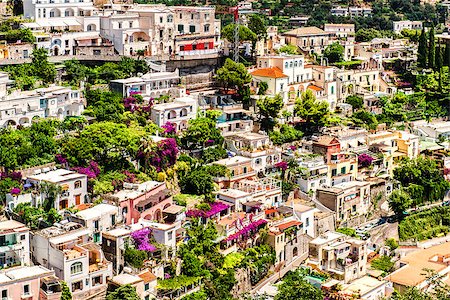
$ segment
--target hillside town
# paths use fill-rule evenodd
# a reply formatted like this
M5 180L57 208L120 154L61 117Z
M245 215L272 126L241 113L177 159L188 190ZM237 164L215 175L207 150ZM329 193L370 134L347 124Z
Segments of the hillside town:
M0 2L0 300L176 300L450 300L450 2L393 0L357 1L319 1L118 0L21 0Z

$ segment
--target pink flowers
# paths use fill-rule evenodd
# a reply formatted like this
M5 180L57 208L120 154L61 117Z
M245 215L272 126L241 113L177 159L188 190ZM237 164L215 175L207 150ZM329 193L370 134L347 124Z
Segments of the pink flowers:
M100 173L100 169L98 165L95 161L91 161L88 167L74 167L73 170L81 174L87 175L88 179L95 179Z
M226 204L221 202L215 202L211 204L210 205L210 209L207 211L205 211L197 209L193 210L189 210L186 212L186 216L189 217L200 217L209 218L229 208L229 205Z
M16 195L20 194L21 190L20 188L15 187L13 188L12 188L10 192L12 195Z
M276 163L274 166L277 168L282 169L280 170L284 171L288 169L288 163L284 161L283 161Z
M261 219L251 223L240 230L236 233L229 236L224 240L227 241L231 241L239 239L241 236L245 238L249 237L250 234L254 233L258 230L260 226L264 225L268 222L266 220L262 219Z
M176 141L174 138L168 138L168 139L161 141L157 143L155 148L149 155L149 161L150 165L154 166L158 172L171 166L175 164L177 157L178 153L178 149Z
M4 172L0 173L0 179L4 179L9 178L14 181L21 181L22 177L22 176L21 172L11 171L13 172Z
M157 250L157 248L149 242L149 235L151 234L151 230L147 228L143 228L143 229L138 230L131 233L131 236L137 249L142 251L153 252Z
M164 130L163 134L166 135L176 134L176 124L170 122L166 122L165 124L161 126Z
M374 159L373 157L367 154L364 153L358 156L358 164L362 167L367 167L371 165Z
M66 158L61 154L56 154L55 157L56 162L60 164L66 164L68 162Z

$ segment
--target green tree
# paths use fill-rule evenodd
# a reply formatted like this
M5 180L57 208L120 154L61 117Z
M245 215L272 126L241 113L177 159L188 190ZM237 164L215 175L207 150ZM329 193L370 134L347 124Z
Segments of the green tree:
M338 42L334 42L326 47L323 54L328 60L329 63L341 62L344 58L344 47Z
M144 261L148 258L147 252L145 251L138 250L127 246L124 253L124 258L125 262L129 263L132 267L139 269L143 267L143 266Z
M389 256L381 256L381 257L373 259L371 263L372 268L379 270L380 270L387 273L391 272L394 266L394 263Z
M61 284L61 290L62 292L60 300L72 300L72 295L68 286L67 287L67 283L64 281L62 281Z
M260 40L267 37L267 29L264 20L261 16L256 14L252 14L250 17L248 24L248 29L249 29L254 33L256 34L258 40Z
M423 28L421 32L421 34L419 38L418 53L418 65L423 68L426 68L427 66L428 54L428 50L427 35L425 31L425 28Z
M107 91L97 90L86 91L86 98L88 106L84 113L86 115L94 117L99 121L111 121L120 122L123 118L123 114L125 110L122 98L120 94L115 93Z
M378 122L376 116L372 113L362 109L352 114L352 119L356 125L363 126L373 130L377 128Z
M220 130L216 128L216 121L206 117L200 117L195 119L189 120L188 127L184 132L181 141L185 148L190 149L201 148L205 146L206 142L212 141L212 144L218 145L222 144L223 140Z
M303 119L307 125L322 126L325 124L329 113L328 103L324 101L317 101L312 91L308 89L307 91L302 93L300 97L296 99L294 109L294 114L299 117Z
M436 51L435 46L436 48L435 39L435 31L434 26L432 26L429 32L428 54L428 67L432 69L435 69L436 65Z
M362 97L355 95L351 95L346 98L346 103L352 105L353 111L355 111L362 108L364 102Z
M239 26L239 38L240 42L245 41L250 41L252 42L257 40L258 39L256 33L255 33L246 26ZM236 24L232 23L222 28L222 38L226 38L229 42L234 43L234 33Z
M446 42L445 46L444 55L443 64L446 66L450 66L450 43Z
M207 172L203 168L193 170L184 176L180 181L180 187L182 192L186 194L204 195L208 195L212 193L215 189L213 179L213 177Z
M299 271L290 271L285 277L280 285L279 284L278 292L274 299L277 300L290 300L294 299L303 300L322 300L323 296L321 290L320 290L309 283Z
M258 91L258 95L265 95L268 89L268 85L267 82L263 81L262 80L259 84Z
M278 94L274 97L266 97L258 99L256 104L259 110L259 114L264 118L267 119L271 118L274 119L278 117L279 113L283 106L283 101L282 97Z
M352 237L356 237L356 230L352 228L346 227L341 227L343 228L339 228L335 231Z
M242 63L237 63L232 60L227 58L223 66L217 70L216 74L216 78L221 85L227 89L230 88L239 89L245 85L251 82L252 78L245 67Z
M298 47L294 45L290 44L286 44L279 48L281 49L277 50L281 53L289 54L294 55L295 55L299 54L298 49Z
M38 77L42 79L45 84L54 82L56 75L56 69L54 65L48 62L48 51L44 48L38 48L33 50L32 57L32 62L31 64L34 72Z
M355 38L357 42L368 42L374 39L374 38L378 38L382 37L382 34L377 30L373 28L364 29L362 28L358 30L355 35Z
M106 300L140 300L140 298L136 291L136 288L128 284L124 285L117 288L113 291L108 293L106 297Z
M388 200L390 209L398 216L402 216L405 211L409 208L410 208L413 202L412 201L409 195L402 189L397 189L392 192Z
M385 245L390 248L391 251L393 251L399 247L399 245L397 241L393 238L389 238L385 241Z

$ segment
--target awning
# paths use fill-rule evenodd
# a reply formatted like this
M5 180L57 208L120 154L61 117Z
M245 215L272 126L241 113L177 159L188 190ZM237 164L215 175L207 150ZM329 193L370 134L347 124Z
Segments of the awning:
M36 22L39 26L40 27L48 27L53 26L55 25L51 25L50 22L49 22L46 20L40 20Z
M35 22L30 22L32 23L22 23L21 25L22 27L31 28L39 28L40 26L39 24Z
M79 26L81 25L78 21L74 19L68 18L69 19L64 19L63 22L68 26Z
M57 27L63 27L67 26L65 22L62 20L53 20L49 21L50 26Z

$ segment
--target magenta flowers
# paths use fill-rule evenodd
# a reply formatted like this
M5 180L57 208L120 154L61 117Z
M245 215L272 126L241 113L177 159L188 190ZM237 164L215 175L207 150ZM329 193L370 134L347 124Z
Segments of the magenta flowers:
M210 203L210 208L208 211L198 210L200 209L189 210L186 212L186 216L191 217L200 217L209 218L229 208L229 205L226 204L221 202L215 202L211 204Z
M171 166L175 164L177 157L178 153L178 149L176 141L174 138L169 138L164 140L157 143L155 148L149 155L149 161L150 165L154 166L158 172Z
M276 163L274 166L277 168L282 169L280 170L284 171L288 169L288 163L284 161L283 161Z
M226 238L225 241L231 241L239 239L241 236L245 238L249 237L250 234L254 233L258 230L260 226L264 225L268 222L266 220L262 219L255 221L246 226L234 234L231 235Z
M362 167L367 167L371 165L374 159L373 157L367 154L364 153L358 156L358 164Z
M157 248L149 242L149 235L151 234L151 230L147 228L143 228L143 229L138 230L131 233L131 237L133 238L134 242L135 245L137 249L142 251L153 252L157 250Z
M74 167L73 170L81 174L87 175L87 176L90 180L91 178L94 179L100 174L100 169L98 163L94 162L96 161L91 161L88 167Z
M16 195L20 194L21 190L20 188L15 187L13 188L12 188L10 192L12 195Z
M161 126L164 130L163 134L166 135L176 134L176 124L170 122L166 122L165 124Z

